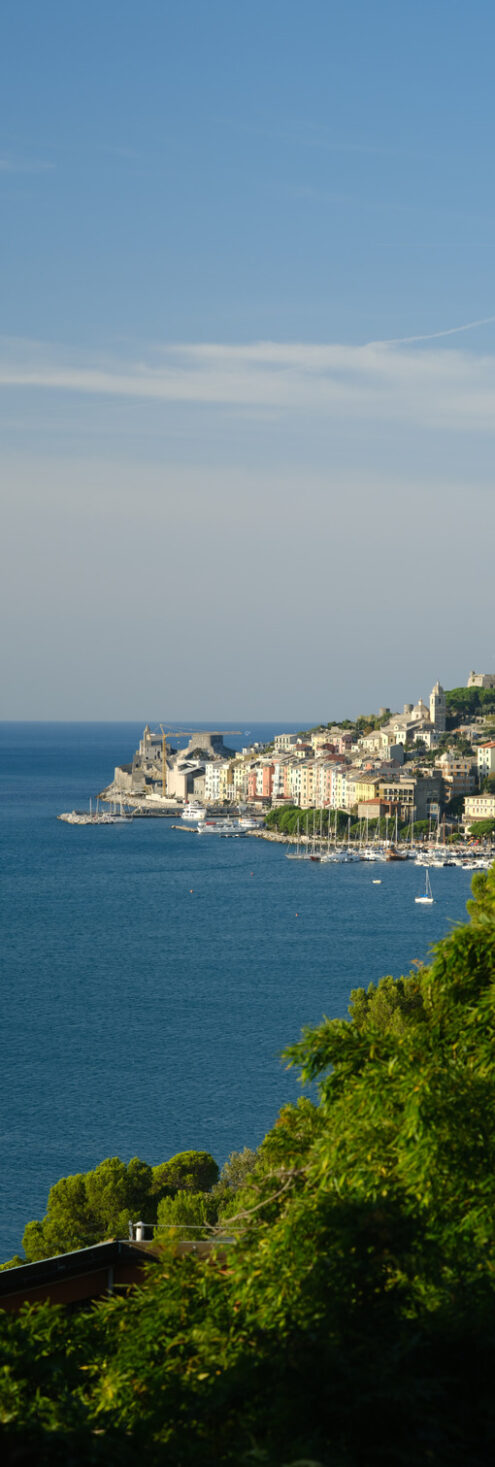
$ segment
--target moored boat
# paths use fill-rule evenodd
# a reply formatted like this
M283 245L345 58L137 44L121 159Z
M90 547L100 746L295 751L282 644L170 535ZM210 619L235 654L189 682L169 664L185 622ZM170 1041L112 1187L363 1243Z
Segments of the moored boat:
M425 876L425 891L422 895L415 897L415 903L417 904L430 905L434 903L434 899L432 894L431 883L428 869L426 869Z
M198 801L190 801L185 804L181 813L181 819L188 822L197 822L205 820L206 812L204 807L200 805Z
M198 822L197 833L201 835L210 834L228 835L245 833L243 827L240 827L237 820L220 818L216 820L210 820L206 819Z

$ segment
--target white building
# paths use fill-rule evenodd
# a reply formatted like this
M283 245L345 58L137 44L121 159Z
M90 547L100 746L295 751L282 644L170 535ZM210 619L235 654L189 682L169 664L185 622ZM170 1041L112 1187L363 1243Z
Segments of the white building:
M435 730L440 733L445 731L446 727L446 716L447 712L446 697L443 687L437 681L430 695L429 705L430 711L430 721Z
M334 766L331 772L330 779L330 804L332 808L341 809L347 808L347 786L350 769L349 765L342 764Z
M222 772L224 769L224 762L228 764L228 761L208 761L205 767L205 799L207 803L217 803L222 797L221 790Z
M495 742L493 741L478 746L477 753L478 773L480 781L495 773Z
M290 784L290 763L288 755L273 755L273 770L272 801L275 803L285 800L288 781Z
M466 823L478 820L495 819L495 795L486 795L467 796L464 803L464 816Z
M404 759L404 749L402 739L399 744L395 742L395 734L389 729L382 728L373 731L359 739L358 744L359 750L365 754L377 755L385 759L394 759L401 764Z
M427 747L432 747L446 727L446 696L442 687L438 681L432 690L428 708L421 697L415 705L405 703L402 714L393 714L386 725L382 725L381 734L392 734L394 743L406 745L422 739Z

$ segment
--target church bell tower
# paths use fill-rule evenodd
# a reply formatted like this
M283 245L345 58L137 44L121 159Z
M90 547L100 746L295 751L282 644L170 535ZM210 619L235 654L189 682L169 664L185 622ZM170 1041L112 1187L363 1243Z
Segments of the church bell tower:
M430 696L430 721L436 731L440 733L445 731L446 727L446 698L444 690L437 680Z

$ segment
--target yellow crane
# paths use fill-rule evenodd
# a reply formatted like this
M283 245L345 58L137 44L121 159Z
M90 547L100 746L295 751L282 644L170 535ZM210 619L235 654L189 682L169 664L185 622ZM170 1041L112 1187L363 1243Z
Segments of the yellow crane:
M204 730L190 729L171 730L166 733L161 722L159 725L162 735L162 796L166 798L167 790L167 741L173 737L190 737L195 734L200 733ZM207 730L204 732L214 736L233 735L240 735L242 730Z

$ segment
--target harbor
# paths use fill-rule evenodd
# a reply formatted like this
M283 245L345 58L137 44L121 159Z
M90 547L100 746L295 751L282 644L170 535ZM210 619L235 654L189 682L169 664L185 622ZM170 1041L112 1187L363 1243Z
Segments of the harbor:
M332 866L374 862L485 870L493 857L493 834L483 836L483 821L469 829L468 818L480 805L480 814L488 813L495 797L489 792L472 796L495 768L495 743L486 740L487 721L482 717L462 734L467 751L467 731L473 741L470 754L458 755L457 732L446 733L448 697L437 681L428 701L405 705L401 716L381 708L374 732L363 734L361 727L321 726L305 733L282 732L260 740L246 730L247 745L240 729L219 730L145 725L129 764L115 764L112 781L89 800L89 808L59 812L59 821L72 826L104 826L165 821L172 831L187 831L203 840L207 835L238 842L251 837L286 846L287 861ZM460 800L464 799L465 820L459 814Z
M330 836L324 837L315 830L290 835L267 829L262 818L236 811L230 813L202 811L189 819L184 807L180 820L176 819L178 811L166 813L170 830L203 838L208 835L219 838L234 840L256 838L272 844L287 847L286 856L287 860L326 865L357 863L412 863L425 867L461 869L466 871L487 870L492 863L493 853L488 843L480 848L474 847L472 842L449 845L432 836L428 842L416 843L411 838L401 841L397 835L393 840L371 841L364 832L353 837L349 832L341 841ZM68 824L81 826L130 824L134 820L165 818L163 813L135 810L121 802L120 806L105 811L97 801L94 811L90 800L89 811L63 813L56 818Z

